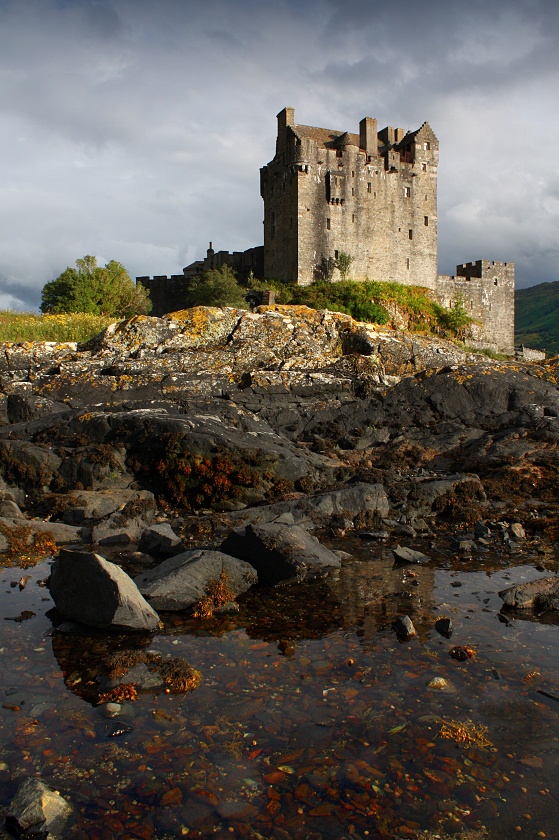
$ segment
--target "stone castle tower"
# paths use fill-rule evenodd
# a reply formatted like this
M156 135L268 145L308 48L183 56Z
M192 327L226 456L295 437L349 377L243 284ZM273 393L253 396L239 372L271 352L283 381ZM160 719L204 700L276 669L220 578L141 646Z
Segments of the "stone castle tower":
M388 126L379 132L376 119L368 117L361 120L357 134L295 124L293 108L284 108L278 115L278 132L275 158L261 169L261 194L264 201L264 278L292 281L306 285L317 279L328 260L335 260L342 251L353 257L350 273L352 277L421 285L434 289L437 282L437 190L438 140L427 122L414 132Z
M149 290L155 315L184 307L191 279L210 269L229 264L240 278L247 279L252 274L260 279L308 284L321 277L339 281L340 271L331 267L342 252L353 257L348 276L355 280L378 280L427 287L444 307L452 307L459 299L474 320L469 343L512 354L514 348L514 264L483 260L458 265L454 276L437 274L437 174L439 143L427 121L414 132L388 126L379 131L376 118L366 117L360 121L358 134L296 124L293 108L284 108L278 115L278 132L274 159L261 169L261 194L264 201L264 245L241 252L214 251L211 242L205 258L185 267L181 275L136 278Z

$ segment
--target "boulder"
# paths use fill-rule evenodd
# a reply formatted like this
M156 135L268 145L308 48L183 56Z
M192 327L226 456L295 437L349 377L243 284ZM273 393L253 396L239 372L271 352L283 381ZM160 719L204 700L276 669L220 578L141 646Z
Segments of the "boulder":
M57 557L53 565L48 585L52 597L58 609L68 618L89 625L107 628L113 626L139 630L154 630L160 621L158 615L142 596L133 580L119 567L96 553L62 550Z
M227 587L235 597L245 591L252 585L258 583L258 577L254 568L248 563L218 551L200 549L187 551L164 561L156 567L136 577L134 581L140 591L156 609L173 611L189 608L207 594L208 584L213 580L219 580L222 571L226 573Z
M338 556L322 545L304 529L297 526L289 526L275 524L249 525L242 531L232 531L219 548L226 553L247 561L256 568L260 583L275 584L281 581L293 578L300 580L331 568L340 566L340 560Z
M182 543L181 538L176 535L172 529L169 523L164 522L153 525L142 532L138 546L138 551L154 556L160 555L171 556L181 553Z
M499 592L500 597L506 605L518 609L559 609L559 576L553 576L511 586Z
M50 788L38 778L28 778L23 781L18 788L16 794L9 807L6 819L6 826L10 833L18 837L38 837L54 840L62 837L66 823L72 812L70 804L58 793Z

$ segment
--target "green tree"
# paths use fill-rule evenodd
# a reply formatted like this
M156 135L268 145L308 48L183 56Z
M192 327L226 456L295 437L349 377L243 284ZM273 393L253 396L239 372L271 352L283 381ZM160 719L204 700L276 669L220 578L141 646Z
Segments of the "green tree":
M76 261L76 268L67 267L63 273L43 287L42 293L41 312L48 314L73 313L81 312L98 315L121 318L148 313L151 309L151 303L148 292L139 284L135 284L122 264L114 260L109 261L104 267L98 267L96 257L87 255Z
M338 270L342 281L346 281L349 270L355 258L347 252L341 251L335 261L335 266Z
M217 307L228 306L240 308L247 308L246 291L238 282L234 272L229 265L224 265L216 269L209 269L200 277L195 279L189 288L187 297L189 306L213 306Z

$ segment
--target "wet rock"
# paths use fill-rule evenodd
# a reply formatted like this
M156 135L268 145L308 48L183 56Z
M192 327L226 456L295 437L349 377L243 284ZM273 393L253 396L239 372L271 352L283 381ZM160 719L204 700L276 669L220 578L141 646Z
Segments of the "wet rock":
M94 491L76 490L70 491L66 497L68 508L62 515L63 521L72 524L78 524L86 520L102 520L117 512L122 510L127 506L142 507L143 519L148 520L155 514L156 507L153 495L144 490L140 493L134 489L107 489Z
M479 520L475 523L474 530L474 536L478 539L488 539L491 535L491 529L485 524Z
M428 681L427 686L428 690L439 691L449 691L450 686L447 680L441 677L434 677Z
M101 678L99 681L99 689L102 693L107 692L122 684L132 683L139 691L157 691L165 689L165 683L163 679L155 670L151 670L145 663L140 663L131 667L122 674L112 679L107 679Z
M169 523L159 523L150 527L142 532L138 546L138 551L146 553L153 556L163 555L164 556L172 556L180 553L183 548L181 538L175 534Z
M4 517L0 517L0 526L8 532L15 529L27 531L28 543L32 544L34 535L42 535L49 536L58 545L78 544L89 537L89 530L50 521L20 518L9 519Z
M72 812L71 806L60 794L50 788L38 778L29 778L21 783L8 809L6 820L6 828L17 837L34 837L52 840L63 837L65 826Z
M226 576L226 586L233 595L237 596L259 581L254 567L248 563L219 551L201 550L186 551L161 563L155 568L136 577L135 582L143 596L158 610L179 610L189 608L206 595L210 582L219 580L223 572Z
M553 576L511 586L499 592L499 597L504 601L505 605L518 609L535 609L539 610L552 609L559 610L559 576Z
M332 567L336 568L340 566L340 560L334 553L322 545L299 526L267 525L248 525L243 532L232 531L220 547L222 551L247 561L256 569L260 583L274 584L284 580L295 578L301 580Z
M410 617L406 615L397 617L392 626L400 640L406 640L417 635L417 632Z
M410 548L398 545L393 551L394 558L397 563L402 564L412 563L413 564L421 564L429 562L430 558L421 552L414 550Z
M525 539L526 536L524 528L521 523L516 523L512 524L509 529L509 535L511 539L516 542L519 542Z
M107 718L113 718L120 715L123 706L119 703L108 702L98 706L99 713L103 716Z
M474 541L470 539L458 538L453 538L451 542L451 548L455 551L457 551L463 554L473 554L476 550L476 545Z
M48 585L52 597L57 607L67 618L93 626L104 627L116 626L137 630L154 630L159 622L159 617L152 607L147 603L130 577L119 567L99 555L89 552L62 550L57 557L53 565Z
M438 619L435 623L435 627L436 631L446 638L451 638L453 631L453 624L452 619L445 617Z

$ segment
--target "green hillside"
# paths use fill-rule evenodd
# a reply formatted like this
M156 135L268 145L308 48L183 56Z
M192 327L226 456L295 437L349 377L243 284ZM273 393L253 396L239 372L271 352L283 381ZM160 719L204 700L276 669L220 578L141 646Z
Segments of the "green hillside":
M546 349L548 357L559 353L559 281L543 283L529 288L517 290L515 296L515 342L517 346L522 343L529 347L537 349Z

